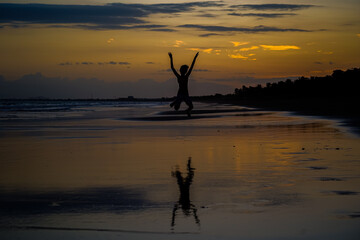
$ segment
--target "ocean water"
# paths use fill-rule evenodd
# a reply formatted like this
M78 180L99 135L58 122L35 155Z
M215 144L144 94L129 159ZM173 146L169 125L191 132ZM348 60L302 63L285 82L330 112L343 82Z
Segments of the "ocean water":
M108 111L121 109L138 108L136 107L143 108L156 106L165 104L160 102L140 102L128 101L109 101L73 100L28 100L24 101L20 100L0 100L0 120L17 120L42 119L63 118L79 116L79 117L83 117L85 112L98 112L108 110Z
M360 139L348 129L333 121L284 113L251 109L239 106L197 103L190 119L183 111L177 112L170 109L167 102L63 101L1 101L0 106L0 239L7 239L241 239L359 239L360 232Z

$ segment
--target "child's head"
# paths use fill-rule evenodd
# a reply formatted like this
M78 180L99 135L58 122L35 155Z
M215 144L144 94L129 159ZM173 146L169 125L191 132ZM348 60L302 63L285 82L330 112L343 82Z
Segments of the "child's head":
M188 70L189 66L187 65L183 65L180 67L180 71L181 75L185 75Z

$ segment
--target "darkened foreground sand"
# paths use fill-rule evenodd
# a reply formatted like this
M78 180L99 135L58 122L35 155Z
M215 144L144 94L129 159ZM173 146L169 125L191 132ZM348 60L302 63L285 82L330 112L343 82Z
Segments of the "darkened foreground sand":
M355 133L360 134L360 112L357 107L357 102L360 100L359 97L337 97L335 96L331 98L323 97L291 98L272 98L266 99L262 98L256 99L257 98L249 99L237 99L233 97L217 97L202 100L206 102L216 102L224 104L231 104L256 108L259 110L278 111L283 111L292 112L303 115L322 117L336 120L346 126L350 126Z
M225 109L210 109L194 110L191 112L191 116L188 116L186 111L163 111L158 113L151 116L141 116L129 118L125 118L125 120L146 121L176 121L193 120L200 119L219 118L223 116L220 114L233 114L236 116L260 116L269 114L270 113L260 112L256 109L243 108L241 109L223 108Z
M12 119L13 112L7 119L1 121L0 130L0 239L9 239L275 239L358 239L360 235L360 139L330 120L302 117L271 111L262 111L237 106L195 103L195 111L190 119L178 112L169 111L168 104L104 107L82 107L80 112L62 112L55 115L31 113Z

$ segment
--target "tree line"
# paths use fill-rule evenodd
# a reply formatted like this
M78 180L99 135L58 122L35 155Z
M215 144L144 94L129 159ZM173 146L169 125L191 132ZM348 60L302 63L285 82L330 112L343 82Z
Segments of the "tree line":
M250 87L242 86L242 88L236 88L232 97L239 99L250 99L257 98L255 99L278 98L295 98L318 97L342 97L355 96L359 95L360 79L360 68L353 68L345 71L339 70L334 70L332 74L324 77L309 77L311 78L301 77L295 80L286 79L288 80L274 83L266 83L266 86L258 85L255 87Z
M345 71L341 70L334 70L332 74L322 77L300 77L295 80L286 79L288 80L271 83L267 83L263 87L260 83L256 86L246 86L244 85L240 88L236 88L232 94L223 95L221 94L217 94L209 96L193 96L194 100L237 100L260 100L293 99L320 98L342 99L349 98L360 97L359 90L360 92L360 68L353 68Z

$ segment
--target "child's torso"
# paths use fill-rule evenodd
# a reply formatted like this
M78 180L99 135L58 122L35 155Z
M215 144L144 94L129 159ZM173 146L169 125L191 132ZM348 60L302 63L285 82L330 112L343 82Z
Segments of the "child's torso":
M188 77L186 76L180 76L179 78L178 76L178 81L179 87L178 94L184 95L188 95Z

